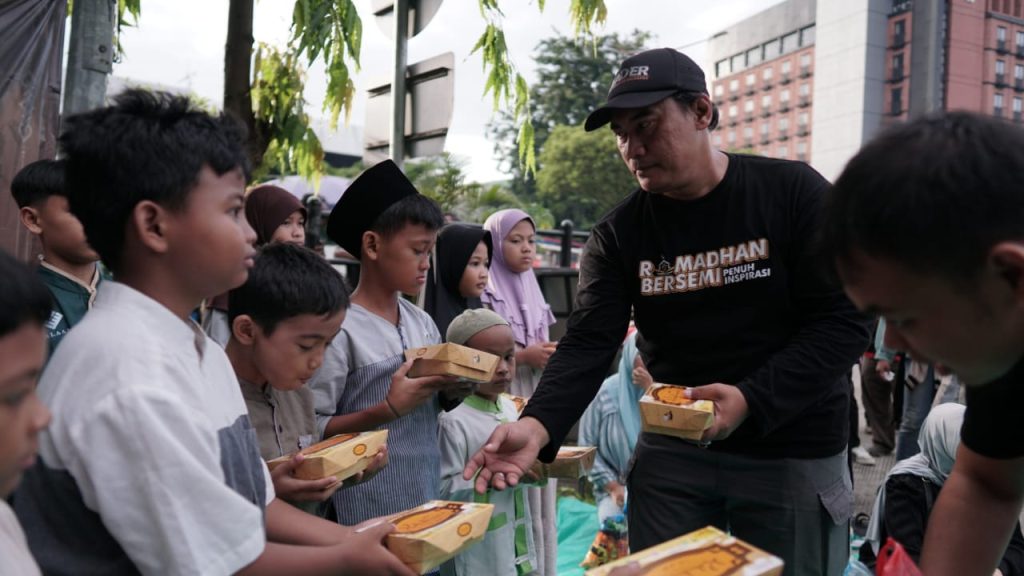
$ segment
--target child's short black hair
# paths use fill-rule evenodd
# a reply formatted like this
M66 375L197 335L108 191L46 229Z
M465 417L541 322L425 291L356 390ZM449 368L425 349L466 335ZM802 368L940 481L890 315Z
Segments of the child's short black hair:
M184 209L189 192L195 187L202 167L209 166L218 176L239 168L248 177L248 161L243 148L244 130L238 122L224 113L214 117L193 105L188 98L167 93L132 89L117 96L113 105L73 116L66 120L66 128L59 140L67 159L67 194L71 211L82 223L89 243L99 254L104 263L116 273L120 265L126 223L133 209L140 201L151 200L173 210Z
M406 226L411 225L421 225L432 231L438 230L444 226L444 216L440 208L434 200L420 194L412 194L391 205L374 220L371 230L386 238L392 236Z
M0 291L0 337L10 334L29 322L42 326L50 316L52 305L50 292L33 271L7 253L0 251Z
M349 296L342 277L324 258L306 248L286 243L272 243L262 247L245 283L229 293L228 317L231 326L238 315L248 315L269 335L280 321L306 314L321 316L335 313L349 307Z
M969 281L980 270L991 247L1000 241L1024 240L1024 131L1002 120L966 112L933 114L888 130L864 147L847 165L829 194L823 228L823 242L827 255L846 264L855 253L896 262L920 273L937 274L959 281Z
M11 183L11 191L16 203L19 208L36 205L55 195L65 196L65 174L66 166L64 160L42 159L31 163L23 167L15 176Z

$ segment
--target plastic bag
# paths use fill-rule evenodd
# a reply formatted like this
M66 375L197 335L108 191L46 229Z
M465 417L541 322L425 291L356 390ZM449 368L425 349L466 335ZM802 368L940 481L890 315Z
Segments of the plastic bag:
M876 576L922 576L920 571L901 545L890 537L881 548L879 551L876 569Z
M581 567L588 569L594 568L628 555L628 533L624 517L620 514L605 519L604 524L597 534L584 560L580 563Z

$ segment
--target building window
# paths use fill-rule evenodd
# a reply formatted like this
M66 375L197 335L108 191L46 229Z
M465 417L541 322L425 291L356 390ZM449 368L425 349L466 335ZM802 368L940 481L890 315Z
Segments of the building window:
M787 59L783 61L782 60L780 72L784 75L790 74L791 70L791 60Z
M772 97L769 93L762 96L761 103L762 110L766 110L770 109L772 102Z
M730 105L729 110L729 114L728 114L730 118L735 118L738 114L738 109L736 105Z
M716 132L713 137L713 145L716 147L720 148L722 143L721 133Z
M807 112L800 112L797 117L797 121L798 127L803 128L807 126L809 120L809 116Z
M782 44L781 49L784 54L795 50L799 47L799 32L793 32L782 37Z
M770 131L770 122L763 122L760 126L760 132L763 141L767 137Z
M1002 51L1006 50L1007 29L1003 26L998 26L996 32L997 46L997 50Z
M800 161L806 161L807 157L807 141L799 141L796 145L796 159Z
M715 72L717 79L727 75L731 73L729 63L730 63L729 59L725 59L718 61L715 65Z
M1017 31L1015 36L1016 38L1016 50L1018 54L1024 54L1024 31Z
M783 158L784 159L788 158L788 147L785 145L781 145L778 147L778 151L777 153L779 158Z
M739 80L734 78L735 79L730 80L729 87L730 92L734 93L738 91L739 87Z
M896 87L891 90L891 106L890 111L892 115L897 116L902 114L902 87Z
M749 50L748 50L746 54L747 66L753 66L759 64L762 60L762 50L760 46Z
M748 73L745 78L745 84L747 88L751 88L755 85L756 79L756 74L752 73Z
M753 127L748 125L744 127L744 146L751 146L753 143Z
M899 47L904 45L906 41L905 34L905 20L901 19L894 22L892 46L894 47Z
M774 58L781 54L781 44L779 39L775 39L764 44L764 59L767 60Z
M731 147L735 144L736 140L736 135L735 131L730 130L727 134L727 142L730 147Z
M894 81L899 81L903 79L904 67L904 54L901 52L893 55L892 64L891 79Z
M995 83L998 85L1005 85L1005 60L996 60L995 65Z
M815 27L816 26L812 25L801 30L800 46L809 46L814 44L816 31Z
M754 101L749 99L744 102L744 112L748 115L752 114L752 113L754 109Z
M811 54L810 52L806 52L801 55L800 60L800 73L801 77L805 77L810 74Z
M738 72L745 68L745 54L740 54L736 55L731 58L731 69L733 73Z
M777 123L778 132L780 136L784 136L788 131L789 121L789 117L780 117Z
M714 87L714 94L716 99L720 99L723 95L724 91L724 86L720 83L716 83Z
M993 106L993 112L995 116L1002 116L1003 110L1003 95L998 93L994 95Z
M1016 64L1014 68L1015 88L1024 88L1024 65L1020 64Z
M790 103L790 90L787 88L781 92L779 97L780 105L780 111L785 111L789 109Z
M765 82L769 82L772 78L773 74L773 68L769 66L769 67L764 68L762 74L762 78Z
M1020 122L1022 113L1022 101L1021 97L1014 97L1013 102L1013 117L1014 121Z

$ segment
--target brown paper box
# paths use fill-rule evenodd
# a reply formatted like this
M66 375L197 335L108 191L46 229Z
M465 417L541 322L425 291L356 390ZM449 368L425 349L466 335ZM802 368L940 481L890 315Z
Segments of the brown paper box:
M511 401L515 405L517 413L521 415L525 408L530 398L504 393L503 395Z
M784 567L782 560L723 532L711 526L709 526L586 572L586 576L606 576L617 567L636 561L641 565L641 576L780 576Z
M704 400L689 400L682 394L686 387L654 383L640 400L640 408L643 422L641 427L644 431L694 440L699 440L705 430L714 423L714 408L712 402Z
M300 451L305 457L304 461L297 467L294 473L295 477L306 480L316 480L334 475L340 482L365 470L372 459L386 442L388 430L375 431L337 435L324 441L312 445ZM266 462L271 470L294 457L294 453Z
M455 376L479 383L485 383L490 382L500 360L498 356L456 344L450 343L405 350L406 359L416 359L408 374L411 377L439 375Z
M566 446L559 449L555 460L549 464L542 464L545 476L551 478L578 479L584 477L593 466L596 456L596 448L584 446L580 447Z
M462 552L484 538L494 508L492 504L457 502L436 500L393 516L389 520L396 525L395 531L386 537L386 545L391 552L414 571L422 575Z

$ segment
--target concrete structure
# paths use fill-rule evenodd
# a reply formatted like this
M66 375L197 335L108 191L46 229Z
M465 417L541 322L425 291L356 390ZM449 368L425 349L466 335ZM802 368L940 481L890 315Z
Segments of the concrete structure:
M721 124L713 139L720 148L807 161L830 179L837 176L848 159L884 126L935 111L960 109L988 113L1021 123L1024 110L1024 0L788 0L711 36L709 46L712 98L720 108Z

